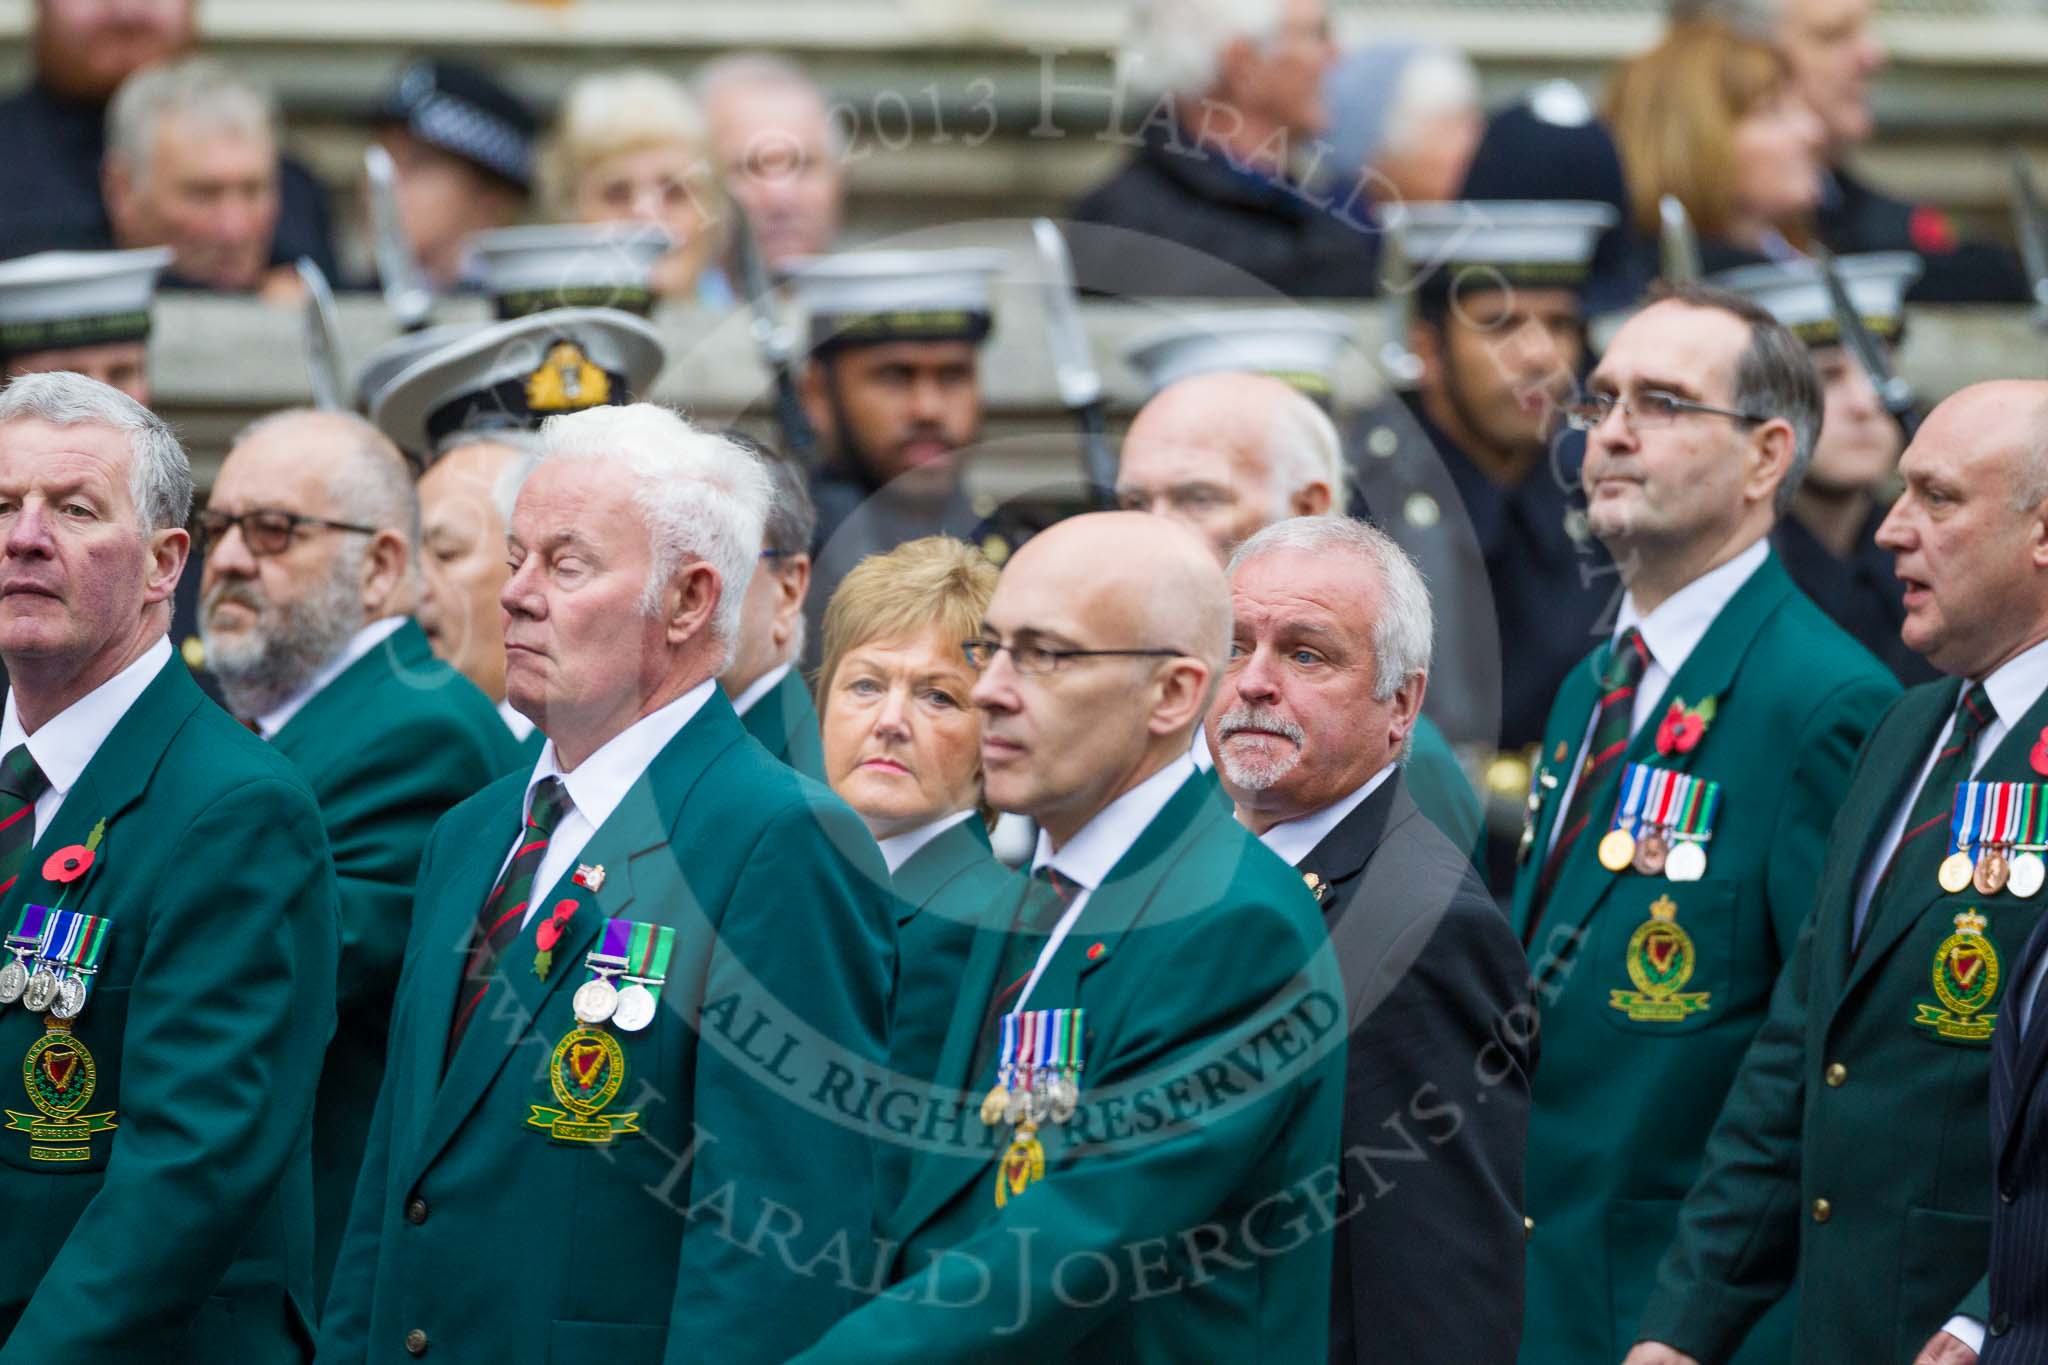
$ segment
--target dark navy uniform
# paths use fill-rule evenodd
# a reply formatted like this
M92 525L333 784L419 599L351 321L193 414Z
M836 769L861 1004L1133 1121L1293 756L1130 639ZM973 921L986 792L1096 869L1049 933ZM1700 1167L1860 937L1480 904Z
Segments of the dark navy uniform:
M1962 239L1950 215L1934 205L1909 203L1886 196L1839 167L1824 179L1824 193L1816 221L1819 237L1837 255L1908 249L1921 256L1924 272L1906 296L1909 302L2029 302L2033 294L2017 256L2002 246Z
M1838 558L1812 535L1794 514L1782 518L1772 535L1773 547L1796 585L1819 605L1826 614L1889 667L1905 687L1934 680L1939 673L1901 640L1900 629L1904 619L1903 586L1895 575L1893 556L1876 545L1874 535L1889 508L1880 506L1873 510L1858 534L1857 547L1847 560Z

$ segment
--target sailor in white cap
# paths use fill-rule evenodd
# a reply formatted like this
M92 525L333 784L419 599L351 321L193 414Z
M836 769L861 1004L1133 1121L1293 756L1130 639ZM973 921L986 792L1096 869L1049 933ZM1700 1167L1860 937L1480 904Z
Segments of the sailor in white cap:
M1404 340L1421 364L1414 391L1393 395L1349 424L1346 445L1354 480L1353 512L1373 518L1419 560L1445 623L1429 711L1480 770L1496 830L1492 872L1497 886L1509 876L1529 770L1526 752L1539 741L1557 686L1585 653L1614 587L1604 551L1585 534L1576 481L1556 456L1562 403L1572 395L1585 353L1582 288L1599 234L1616 220L1614 209L1602 203L1491 201L1396 206L1386 216L1410 275L1413 317Z
M943 534L972 539L978 522L964 491L965 452L980 438L983 415L978 349L993 327L992 287L1006 260L1001 250L963 249L860 252L817 258L799 265L791 280L797 302L808 319L809 358L800 379L800 400L819 439L820 465L811 478L819 547L810 594L811 640L820 638L818 618L840 579L859 559L924 535Z
M147 406L152 396L146 359L152 305L159 276L172 259L170 248L158 247L124 251L46 252L0 263L0 361L7 377L58 370L81 373L116 388Z
M655 296L653 277L656 266L676 245L661 226L640 221L585 225L549 225L506 228L475 234L466 245L471 267L483 291L490 296L501 320L553 309L576 307L616 309L645 317L651 310Z
M1754 299L1808 345L1825 392L1824 420L1812 459L1788 512L1773 531L1773 545L1796 584L1839 624L1911 686L1938 676L1923 658L1905 647L1899 633L1904 618L1903 585L1895 575L1892 555L1876 546L1875 533L1890 507L1884 494L1905 445L1905 433L1849 344L1820 267L1809 260L1758 265L1723 272L1709 281ZM1887 364L1904 331L1904 296L1923 272L1921 257L1908 251L1836 257L1835 267L1857 321Z
M1124 350L1124 360L1143 377L1148 394L1157 393L1184 378L1202 374L1232 372L1259 374L1278 379L1329 408L1333 405L1338 365L1356 330L1348 319L1333 313L1292 307L1203 310L1136 337Z

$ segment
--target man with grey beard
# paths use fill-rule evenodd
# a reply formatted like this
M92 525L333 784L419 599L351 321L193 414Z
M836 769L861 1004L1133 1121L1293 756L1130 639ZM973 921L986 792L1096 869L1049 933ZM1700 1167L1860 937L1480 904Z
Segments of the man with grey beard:
M433 652L409 612L417 596L419 503L403 457L373 425L350 414L294 410L264 418L243 432L229 452L198 522L207 547L202 586L201 627L207 654L231 711L297 765L319 802L340 885L342 947L337 995L338 1028L321 1077L314 1118L316 1295L324 1298L381 1079L391 1005L409 927L411 894L428 833L442 813L519 764L517 745L483 693Z
M1234 637L1205 731L1239 821L1300 872L1323 909L1346 986L1351 1026L1330 1328L1331 1360L1351 1363L1439 1360L1508 1365L1515 1360L1522 1318L1523 1163L1537 1020L1526 963L1510 928L1461 852L1417 808L1403 771L1429 678L1434 621L1429 595L1414 561L1388 536L1363 521L1322 515L1281 520L1245 540L1228 561Z

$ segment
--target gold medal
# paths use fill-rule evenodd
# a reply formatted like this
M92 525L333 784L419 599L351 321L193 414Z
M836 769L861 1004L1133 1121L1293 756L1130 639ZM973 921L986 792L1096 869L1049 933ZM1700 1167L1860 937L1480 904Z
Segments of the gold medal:
M1973 873L1973 864L1967 852L1958 851L1948 856L1939 867L1938 881L1942 890L1950 894L1959 894L1971 886Z
M999 1082L987 1094L981 1104L979 1111L980 1118L985 1126L994 1127L1003 1122L1010 1098L1007 1088Z
M1003 1207L1011 1197L1021 1194L1028 1185L1045 1176L1045 1156L1042 1144L1037 1140L1035 1124L1027 1123L1020 1124L999 1165L994 1199L998 1208Z
M1602 866L1611 872L1621 872L1629 866L1635 854L1635 841L1631 834L1625 830L1617 828L1611 830L1602 838L1598 847L1598 857Z
M1644 876L1655 876L1661 874L1664 870L1670 849L1669 841L1662 829L1653 827L1637 841L1632 862L1633 869Z
M1981 853L1975 866L1971 884L1980 895L1995 896L2005 889L2009 875L2009 868L2002 845L1987 845Z

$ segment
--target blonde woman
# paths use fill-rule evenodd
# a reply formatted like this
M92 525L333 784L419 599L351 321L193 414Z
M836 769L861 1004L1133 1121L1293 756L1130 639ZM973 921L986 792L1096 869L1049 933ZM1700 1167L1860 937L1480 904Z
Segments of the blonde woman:
M665 228L677 245L656 267L653 284L658 295L676 301L726 307L733 301L730 287L715 265L722 251L722 195L703 116L679 83L650 70L631 68L587 76L570 87L542 161L542 182L549 207L560 221L592 224L626 221L652 222Z

